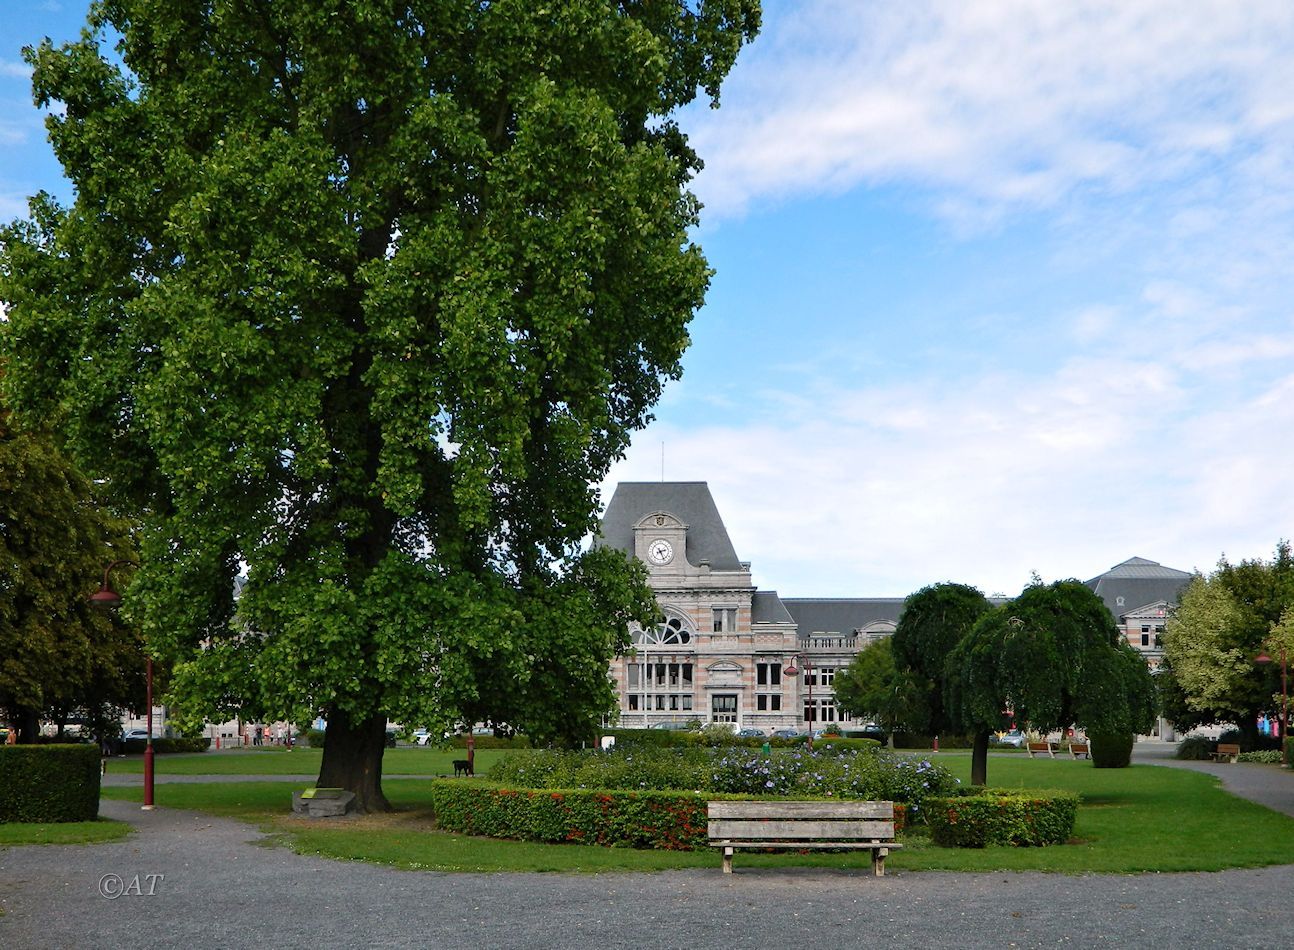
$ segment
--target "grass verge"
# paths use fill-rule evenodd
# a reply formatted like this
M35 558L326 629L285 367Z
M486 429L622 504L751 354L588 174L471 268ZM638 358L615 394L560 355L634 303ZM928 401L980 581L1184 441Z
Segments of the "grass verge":
M908 834L887 862L895 870L1102 872L1111 873L1205 871L1294 863L1294 820L1224 792L1215 778L1204 773L1142 765L1116 770L1097 770L1084 761L994 759L990 778L995 787L1072 789L1083 797L1073 840L1067 845L1047 848L992 847L979 850L939 848L921 834ZM376 862L403 868L445 871L644 871L719 866L718 852L657 852L570 845L549 845L471 837L435 831L426 784L415 779L384 781L384 788L396 811L387 815L350 818L330 823L305 821L285 814L291 793L300 783L221 783L159 786L158 803L252 821L300 853ZM822 867L868 869L867 854L778 854L744 854L737 860L741 867ZM944 755L939 761L967 780L969 756ZM104 789L105 797L139 800L138 789Z
M131 827L123 822L105 819L93 821L57 823L0 823L0 847L40 844L50 844L59 845L104 843L121 839L131 833Z
M263 747L228 751L155 755L154 762L156 775L318 775L323 750L301 747L290 750L280 747ZM413 747L384 750L383 773L390 775L453 775L453 760L465 758L465 750ZM115 758L109 761L109 774L141 774L143 770L142 754ZM476 771L481 774L509 750L478 750L475 755Z

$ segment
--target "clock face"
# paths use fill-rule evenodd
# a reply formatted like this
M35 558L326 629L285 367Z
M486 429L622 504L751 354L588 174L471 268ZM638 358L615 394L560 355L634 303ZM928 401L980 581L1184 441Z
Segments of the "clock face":
M649 560L656 565L665 565L670 563L673 557L673 549L671 543L663 539L658 539L650 543L648 551Z

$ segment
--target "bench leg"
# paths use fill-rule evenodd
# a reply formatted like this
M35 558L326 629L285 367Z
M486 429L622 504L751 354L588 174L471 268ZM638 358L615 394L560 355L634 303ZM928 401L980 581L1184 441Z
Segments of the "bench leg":
M734 849L730 847L725 847L723 851L723 863L722 870L724 874L732 874L732 862Z
M872 855L873 871L875 876L880 877L884 876L884 865L885 859L888 854L888 849L884 848L879 848L872 851Z

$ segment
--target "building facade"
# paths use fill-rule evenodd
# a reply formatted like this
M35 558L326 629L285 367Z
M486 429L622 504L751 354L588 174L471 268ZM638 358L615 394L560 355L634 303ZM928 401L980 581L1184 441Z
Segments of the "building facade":
M848 727L852 720L835 704L834 677L868 644L893 633L905 598L780 598L776 591L760 591L753 585L750 564L739 559L706 482L627 482L619 484L604 513L598 543L637 557L649 570L649 583L661 608L662 621L650 629L631 629L634 651L613 661L611 673L618 690L620 725L637 728L694 722L730 724L740 728L808 730L836 723ZM1192 575L1135 557L1086 582L1108 605L1125 636L1155 668L1162 658L1163 619Z

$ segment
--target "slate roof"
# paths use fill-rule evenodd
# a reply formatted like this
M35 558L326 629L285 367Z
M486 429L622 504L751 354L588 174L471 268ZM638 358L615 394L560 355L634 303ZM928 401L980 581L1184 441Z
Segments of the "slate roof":
M752 623L794 623L794 620L776 591L757 591L753 594L752 607Z
M1085 582L1103 601L1114 616L1118 618L1138 608L1162 601L1175 606L1183 588L1189 583L1193 575L1189 572L1168 568L1148 559L1134 557L1113 567L1105 573Z
M832 598L822 599L800 598L785 598L783 603L798 627L798 636L802 638L810 636L819 630L825 633L834 632L842 637L852 635L854 630L863 628L877 621L896 623L903 608L904 598Z
M621 482L617 486L603 516L598 543L632 554L634 550L633 525L644 516L657 511L673 514L688 525L685 557L689 564L698 565L703 560L708 560L713 570L736 571L742 567L706 482Z

